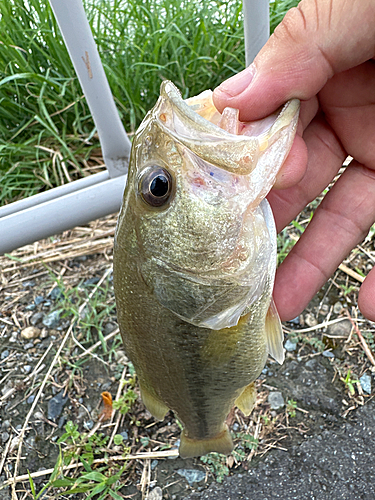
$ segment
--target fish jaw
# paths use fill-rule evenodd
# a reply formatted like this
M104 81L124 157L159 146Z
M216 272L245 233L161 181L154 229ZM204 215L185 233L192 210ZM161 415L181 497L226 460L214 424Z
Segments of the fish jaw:
M280 142L281 137L287 137L287 149L285 149L285 141L281 141L280 146L276 149L282 149L286 157L292 144L297 124L300 104L298 99L292 99L274 113L264 119L253 122L242 123L238 136L219 127L218 113L213 110L212 91L207 91L198 96L184 101L180 93L172 82L166 81L161 84L160 97L156 109L156 113L163 117L162 121L171 135L203 159L224 169L242 175L248 175L256 168L259 158L276 142ZM278 170L281 166L280 159L273 154L274 169Z

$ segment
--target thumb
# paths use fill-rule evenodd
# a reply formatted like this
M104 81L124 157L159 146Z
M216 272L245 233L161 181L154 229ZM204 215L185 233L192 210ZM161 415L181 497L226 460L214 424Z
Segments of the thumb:
M220 85L214 92L214 104L221 111L227 106L240 109L240 120L247 121L261 118L269 114L290 98L309 99L318 93L333 75L358 65L375 56L374 38L375 34L375 0L302 0L297 7L289 10L283 20L249 67Z

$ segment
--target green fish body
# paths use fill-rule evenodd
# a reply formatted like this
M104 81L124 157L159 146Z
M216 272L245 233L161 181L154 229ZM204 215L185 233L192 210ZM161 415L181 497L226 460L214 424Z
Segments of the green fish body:
M272 291L276 265L276 233L272 212L265 198L293 142L300 103L294 99L268 118L247 124L239 123L237 110L227 108L221 116L213 106L210 91L184 101L172 82L162 82L160 99L141 124L133 140L127 185L115 237L114 260L114 282L118 319L127 354L135 366L144 404L156 418L163 419L169 409L173 410L184 427L181 437L180 452L181 457L199 456L212 451L231 453L232 442L225 420L235 403L246 415L251 412L256 396L253 383L263 369L268 353L280 362L284 359L281 324L272 301Z

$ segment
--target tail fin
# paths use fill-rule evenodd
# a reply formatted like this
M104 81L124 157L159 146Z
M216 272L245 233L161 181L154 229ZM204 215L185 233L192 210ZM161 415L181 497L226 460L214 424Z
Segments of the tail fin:
M186 436L185 430L182 431L179 452L181 458L189 458L204 455L211 452L215 452L225 454L229 454L233 449L233 442L228 428L225 423L223 429L219 434L212 438L206 439L194 439Z

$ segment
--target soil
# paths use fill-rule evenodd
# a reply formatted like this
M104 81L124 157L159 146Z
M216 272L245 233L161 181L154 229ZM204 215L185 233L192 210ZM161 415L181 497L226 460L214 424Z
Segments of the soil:
M182 460L176 456L180 430L173 415L169 413L163 422L156 422L138 399L123 411L103 416L108 408L100 394L109 392L115 400L137 392L132 368L126 357L117 328L111 275L112 241L115 221L114 217L97 221L86 228L77 228L60 236L17 251L10 256L0 257L1 274L0 297L0 487L0 499L11 499L12 489L6 482L17 476L12 498L33 499L28 479L20 477L29 472L33 475L36 492L40 491L51 475L43 470L53 469L59 457L59 447L76 465L84 451L94 470L105 465L107 473L115 473L126 463L117 494L122 498L145 499L218 499L373 499L375 492L375 473L373 457L375 434L374 367L370 357L374 347L374 326L362 318L355 305L359 282L341 271L337 273L301 315L285 327L288 352L283 366L269 360L258 381L258 402L251 417L244 417L239 410L233 410L227 419L235 438L235 452L229 457L213 456L211 461L196 459ZM65 489L51 487L39 498L86 498L86 493L64 494ZM368 270L370 260L358 251L345 265ZM57 443L71 421L78 431L75 448L67 438ZM64 472L66 477L79 477L83 469L77 467ZM110 438L122 432L123 443ZM132 457L124 462L124 452ZM99 436L100 442L93 442L93 436Z

